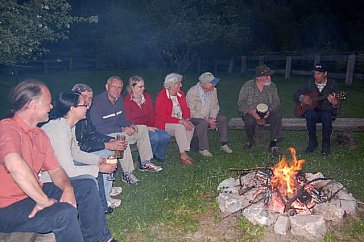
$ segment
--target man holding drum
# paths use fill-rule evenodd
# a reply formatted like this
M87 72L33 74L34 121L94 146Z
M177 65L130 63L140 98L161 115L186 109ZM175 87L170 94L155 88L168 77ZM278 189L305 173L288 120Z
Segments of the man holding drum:
M265 125L265 123L269 123L271 132L271 141L268 149L275 154L278 153L277 140L282 134L282 115L279 109L280 105L280 100L278 94L276 85L271 82L271 76L273 72L270 68L265 65L256 66L256 78L248 81L244 84L239 93L238 108L239 112L240 112L245 123L245 131L247 136L247 140L244 146L245 149L251 149L251 148L255 142L254 137L256 125Z

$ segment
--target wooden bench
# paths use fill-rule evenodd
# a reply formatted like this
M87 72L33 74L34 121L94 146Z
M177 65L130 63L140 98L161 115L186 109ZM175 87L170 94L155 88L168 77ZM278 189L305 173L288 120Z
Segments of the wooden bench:
M337 118L333 123L333 130L336 131L347 131L345 130L354 131L364 131L364 119L362 118ZM304 118L283 118L282 121L282 126L283 130L306 130L306 122ZM240 118L231 118L228 123L228 127L231 129L244 129L245 127L244 121ZM322 127L321 123L318 123L316 127L320 128ZM269 128L269 124L268 124L264 126L265 130Z

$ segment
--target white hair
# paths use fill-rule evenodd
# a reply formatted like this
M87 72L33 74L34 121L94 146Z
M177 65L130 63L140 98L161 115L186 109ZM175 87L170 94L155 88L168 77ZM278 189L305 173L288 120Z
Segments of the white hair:
M169 88L171 87L177 83L182 81L183 77L182 75L175 73L171 73L169 74L165 77L164 86L165 88Z

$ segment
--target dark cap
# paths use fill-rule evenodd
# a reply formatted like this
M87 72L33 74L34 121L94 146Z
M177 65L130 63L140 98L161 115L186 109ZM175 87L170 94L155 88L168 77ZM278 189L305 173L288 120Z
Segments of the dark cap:
M261 65L256 67L256 77L266 76L270 76L273 75L274 71L271 70L268 66L264 65Z
M316 64L313 69L313 71L324 72L328 71L327 70L327 67L322 64Z
M87 84L77 83L79 84L75 84L72 89L72 91L76 91L81 93L84 92L93 92L90 86L86 85Z

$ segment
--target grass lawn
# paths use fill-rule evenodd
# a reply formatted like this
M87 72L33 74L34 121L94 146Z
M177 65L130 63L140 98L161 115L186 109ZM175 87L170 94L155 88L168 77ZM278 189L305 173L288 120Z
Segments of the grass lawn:
M218 134L211 132L210 137L211 151L215 157L205 159L196 153L191 152L191 156L195 161L194 166L190 167L180 164L176 143L171 144L168 149L167 158L163 165L164 169L160 174L135 172L136 176L142 180L141 184L137 186L124 185L118 177L115 184L122 186L124 190L121 195L122 205L108 216L108 221L115 238L121 241L188 241L188 234L193 233L199 226L200 219L207 214L214 214L217 223L221 220L216 199L217 193L216 188L221 181L231 176L226 170L230 168L252 168L276 161L267 151L268 139L260 146L255 146L248 152L243 150L242 145L246 135L242 130L231 130L229 134L233 154L225 154L218 149ZM311 172L322 172L325 176L341 182L360 201L364 201L364 133L354 133L357 144L355 149L349 150L333 142L332 153L329 157L322 157L318 151L312 154L305 154L301 151L306 147L306 131L285 131L284 139L279 145L282 151L291 146L297 149L299 158L306 160L303 170ZM145 70L129 71L119 71L59 73L52 73L47 76L39 75L22 76L21 80L28 78L34 78L47 82L54 96L58 94L60 90L70 89L74 83L83 82L90 84L96 94L103 91L105 80L111 75L119 75L125 82L130 75L140 74L145 80L148 91L154 96L162 87L163 79L167 72L156 70ZM239 116L236 110L239 91L243 83L250 77L242 77L236 74L229 75L218 74L222 79L218 86L221 110L229 118ZM353 85L349 88L344 86L344 81L339 81L341 88L349 91L348 99L341 106L340 117L357 117L364 118L363 99L364 83L354 79ZM277 84L281 100L284 117L293 117L294 104L292 100L292 94L307 78L295 77L288 81L281 76L275 75L272 80ZM363 217L351 220L343 226L327 234L325 241L364 241L364 221ZM264 228L253 226L242 219L240 223L240 229L242 234L241 241L254 240L258 241L264 237ZM199 73L189 73L184 76L183 90L187 91L190 86L195 84ZM2 116L8 108L5 98L10 89L4 86L0 91L1 111ZM7 83L14 84L13 80ZM206 237L203 241L209 241ZM338 134L334 133L333 138Z

